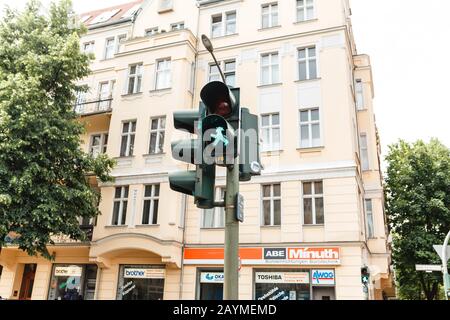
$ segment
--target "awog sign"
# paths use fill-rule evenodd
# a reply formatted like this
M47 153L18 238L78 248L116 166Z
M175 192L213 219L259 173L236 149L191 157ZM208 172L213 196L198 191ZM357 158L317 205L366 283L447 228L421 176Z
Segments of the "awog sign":
M312 270L312 284L315 285L335 285L335 271L333 270L324 270L314 269L316 270Z

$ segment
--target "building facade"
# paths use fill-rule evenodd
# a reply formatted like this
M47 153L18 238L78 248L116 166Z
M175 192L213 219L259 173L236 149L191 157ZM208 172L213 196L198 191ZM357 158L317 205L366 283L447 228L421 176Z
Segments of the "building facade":
M57 256L53 262L29 256L10 245L1 251L0 296L12 299L221 299L223 282L224 209L201 210L194 205L193 199L172 191L167 180L170 172L188 169L188 165L172 160L170 143L186 136L173 129L173 111L197 109L200 89L210 81L219 80L219 70L201 43L201 34L209 35L228 85L241 88L241 104L260 117L261 157L264 168L262 175L240 185L240 189L245 198L245 221L240 226L240 248L239 295L241 299L289 299L293 300L332 299L382 299L393 295L389 234L386 224L380 163L380 146L372 101L374 94L370 58L357 53L350 20L351 12L348 0L202 0L143 0L80 15L81 21L87 25L89 31L81 40L81 49L95 54L91 75L79 83L89 87L89 92L78 94L75 109L86 128L82 148L93 154L105 153L118 161L113 173L115 182L103 184L91 181L101 192L100 214L95 221L79 221L91 236L88 243L72 242L61 236L49 250ZM225 185L225 171L219 167L216 182L216 196L220 201ZM371 274L366 282L362 280L362 269Z

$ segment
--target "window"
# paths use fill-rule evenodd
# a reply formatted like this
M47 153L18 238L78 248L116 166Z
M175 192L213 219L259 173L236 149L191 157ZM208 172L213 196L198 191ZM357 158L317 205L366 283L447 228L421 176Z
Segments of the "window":
M126 157L134 155L133 154L135 137L136 129L136 121L129 121L123 123L122 137L121 144L120 156L122 157Z
M314 19L314 0L297 0L297 21L299 22Z
M273 184L271 185L263 185L262 188L263 196L262 200L263 204L263 226L277 226L281 225L281 190L280 184Z
M228 12L230 13L226 13L226 33L224 34L228 35L235 34L236 32L236 12Z
M112 10L104 12L97 16L89 23L90 25L107 21L117 14L120 10L121 9L112 9Z
M128 200L129 186L124 186L120 187L115 187L115 192L113 208L113 212L112 225L125 225L126 221L126 217Z
M156 90L170 88L171 86L171 60L169 59L163 59L165 60L161 60L157 61L156 80Z
M165 275L166 273L165 266L157 265L144 265L120 265L119 272L119 276L116 293L116 300L163 300L164 295Z
M278 25L278 6L277 2L272 4L267 4L262 6L262 28L268 28L273 27Z
M370 240L370 238L374 238L374 232L373 217L372 200L370 199L365 199L365 210L366 214L367 232L367 236Z
M274 113L272 114L267 114L261 115L261 125L263 144L262 151L269 151L280 150L280 117L279 113Z
M115 85L115 80L110 81L102 82L99 84L98 97L98 110L106 110L111 107L111 101Z
M154 35L158 33L159 29L158 27L154 27L152 28L146 29L145 32L145 36L150 36Z
M227 86L228 85L234 87L236 83L236 61L234 60L227 60L229 61L225 61L219 62L219 63L224 73L225 78ZM208 80L209 82L216 81L222 81L221 76L216 64L211 64L209 67L209 73Z
M323 190L323 181L318 181L314 182L303 182L303 201L304 223L306 225L320 225L324 224L324 213Z
M355 88L356 98L356 102L357 110L363 110L364 108L364 99L363 84L361 79L356 79Z
M171 24L171 29L172 31L176 30L180 30L184 29L184 22L181 22L177 23Z
M142 225L149 225L147 224L153 225L157 224L158 212L159 199L160 189L160 184L154 184L152 185L145 185L144 202L142 220Z
M83 45L83 52L86 53L92 53L94 52L94 48L95 42L93 41L85 43Z
M202 228L224 228L225 222L225 211L223 207L215 207L215 208L203 210ZM225 187L218 187L215 191L215 195L216 201L224 201L225 193Z
M261 56L261 84L264 85L278 83L279 81L279 57L278 53L268 53L270 54L265 54Z
M222 14L218 15L212 16L212 28L211 32L212 38L218 37L222 36Z
M300 148L308 148L317 147L321 145L320 121L319 108L300 110Z
M81 90L77 90L76 93L75 112L80 113L82 113L84 110L84 105L86 101L86 92Z
M136 65L131 65L129 69L127 92L128 94L132 94L141 92L142 74L142 68L143 68L142 64L134 64Z
M53 264L48 294L48 300L94 300L96 288L97 271L98 267L94 264L83 265L67 264Z
M173 0L160 0L158 12L160 13L172 10L173 8Z
M156 154L163 153L164 140L165 136L165 131L166 117L165 116L163 117L151 118L150 139L149 154Z
M118 53L122 51L121 48L122 50L122 45L126 40L127 35L125 34L121 35L120 35L117 37L115 53Z
M114 54L121 52L121 48L122 44L126 41L127 34L123 34L116 37L107 38L105 44L105 50L104 59L110 59L114 57Z
M369 159L368 150L367 137L366 133L361 133L360 136L360 147L361 163L362 169L363 171L368 170L369 170Z
M109 59L113 57L114 53L115 43L115 39L113 38L107 38L105 44L105 52L104 59Z
M299 80L317 79L317 70L316 47L310 47L308 48L303 48L298 50L299 77Z
M236 13L234 10L233 12L229 12L222 14L214 15L212 16L211 33L212 38L228 35L235 34L236 32Z
M95 134L91 136L90 142L89 153L94 157L100 154L102 154L106 153L107 149L108 139L108 134L106 133L102 133L100 134Z

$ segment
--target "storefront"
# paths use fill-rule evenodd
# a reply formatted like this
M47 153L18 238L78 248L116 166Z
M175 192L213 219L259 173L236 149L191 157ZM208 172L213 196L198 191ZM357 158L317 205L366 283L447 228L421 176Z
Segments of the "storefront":
M295 248L240 248L240 255L241 267L240 278L249 280L240 280L240 286L251 288L252 295L247 299L264 300L334 300L336 296L336 290L335 267L340 266L340 248L307 248L297 247ZM186 248L185 253L185 265L190 266L201 265L206 266L211 264L211 268L197 266L196 299L203 300L221 300L223 296L223 270L216 267L223 264L223 249L215 248Z
M223 283L224 277L223 270L217 271L212 271L204 270L200 269L198 277L198 286L197 300L223 300Z
M97 273L97 266L92 264L86 265L53 264L49 291L48 300L93 300L95 296L95 292Z
M273 269L254 269L254 296L255 300L311 300L310 271L302 269L278 269L274 272Z
M144 265L120 265L117 295L117 300L163 300L165 276L165 270L164 266Z

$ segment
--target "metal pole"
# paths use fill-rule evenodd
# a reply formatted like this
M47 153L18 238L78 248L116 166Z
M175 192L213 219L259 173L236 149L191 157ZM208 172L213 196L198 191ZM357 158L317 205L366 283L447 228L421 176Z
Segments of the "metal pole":
M445 299L448 300L448 296L447 294L450 287L448 276L448 272L447 259L448 261L447 252L447 248L450 238L450 230L446 237L442 248L442 255L443 273L444 287L444 291Z
M225 203L225 216L226 214L225 222L224 265L224 300L238 300L238 290L239 256L239 223L236 217L235 200L239 191L239 161L237 156L232 167L227 167Z

